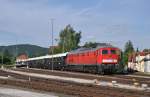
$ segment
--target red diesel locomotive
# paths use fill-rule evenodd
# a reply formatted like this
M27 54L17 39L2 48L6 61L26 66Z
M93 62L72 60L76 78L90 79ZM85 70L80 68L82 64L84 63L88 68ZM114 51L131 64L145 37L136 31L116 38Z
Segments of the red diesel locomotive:
M66 60L66 66L68 70L72 70L88 72L97 73L101 74L108 73L108 72L111 73L116 70L117 70L119 62L120 56L120 50L118 48L111 46L105 45L107 46L100 46L96 48L88 49L90 48L82 48L68 53L65 62Z

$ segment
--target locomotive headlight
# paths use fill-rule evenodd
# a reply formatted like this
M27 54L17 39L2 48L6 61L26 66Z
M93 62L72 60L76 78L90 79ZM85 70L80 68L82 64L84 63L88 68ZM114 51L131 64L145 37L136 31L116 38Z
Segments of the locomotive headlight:
M116 64L117 60L115 59L104 59L101 61L105 63L105 62L109 62L107 63L115 62Z
M114 58L114 62L117 62L116 58L115 60Z
M113 62L113 59L104 59L101 61L106 62Z

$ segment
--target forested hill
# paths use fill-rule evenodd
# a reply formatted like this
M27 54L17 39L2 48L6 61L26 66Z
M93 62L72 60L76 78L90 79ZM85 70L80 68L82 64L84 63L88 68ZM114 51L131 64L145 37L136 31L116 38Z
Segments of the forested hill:
M0 46L0 52L2 55L2 50L4 52L8 51L6 52L9 52L10 55L15 56L16 54L19 55L24 53L28 54L29 57L33 57L40 56L48 54L48 48L46 48L34 45L26 44L18 44L20 45L16 45L4 46Z

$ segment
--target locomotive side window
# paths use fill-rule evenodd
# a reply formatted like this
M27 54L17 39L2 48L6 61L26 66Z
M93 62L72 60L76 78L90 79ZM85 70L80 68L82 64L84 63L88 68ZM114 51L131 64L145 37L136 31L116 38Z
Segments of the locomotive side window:
M102 54L108 54L108 50L102 50Z
M116 54L116 50L111 50L111 54Z

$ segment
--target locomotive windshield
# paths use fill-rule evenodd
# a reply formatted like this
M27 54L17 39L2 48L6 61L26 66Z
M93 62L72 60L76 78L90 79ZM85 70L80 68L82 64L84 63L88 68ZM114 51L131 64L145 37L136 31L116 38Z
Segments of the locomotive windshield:
M116 50L111 50L111 54L116 54Z
M102 50L102 54L108 54L108 50Z

